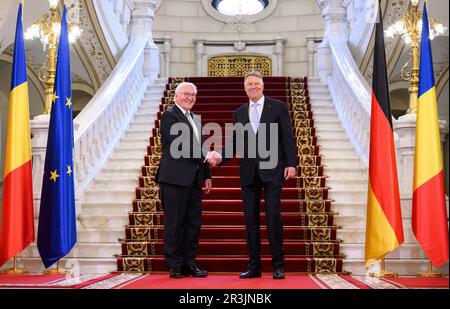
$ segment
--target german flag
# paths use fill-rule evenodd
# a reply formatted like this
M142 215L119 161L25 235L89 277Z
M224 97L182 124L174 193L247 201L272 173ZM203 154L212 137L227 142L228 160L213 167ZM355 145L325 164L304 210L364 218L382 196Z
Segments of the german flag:
M438 120L437 103L433 69L433 65L429 35L429 28L426 3L425 1L423 12L419 78L418 107L416 125L416 132L414 166L413 197L412 228L415 236L433 265L438 267L449 259L449 249L448 226L445 200L444 181Z
M367 267L399 246L404 240L397 174L395 150L391 114L385 56L382 18L380 9L379 14L380 20L376 26L375 43L373 65L373 72L371 113L369 167L367 214L366 221L365 261Z
M19 253L34 241L34 226L32 180L29 116L28 89L26 69L26 63L22 21L22 4L20 4L18 12L15 41L11 87L6 149L5 170L2 206L2 217L0 233L0 266Z

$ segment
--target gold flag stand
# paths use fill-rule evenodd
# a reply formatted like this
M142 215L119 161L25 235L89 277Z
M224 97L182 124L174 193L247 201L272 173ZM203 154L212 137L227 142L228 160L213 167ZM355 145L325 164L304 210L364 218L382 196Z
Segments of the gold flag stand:
M7 269L0 271L0 274L4 274L17 275L27 274L29 272L25 269L17 268L17 260L16 256L14 256L13 261L13 268L9 269Z
M394 272L390 272L385 270L385 260L383 256L380 260L381 262L381 271L379 272L373 272L369 273L369 276L372 277L377 277L390 278L397 277L398 275L398 274Z
M444 277L444 275L443 273L435 272L433 270L433 266L431 262L432 261L429 261L428 268L427 272L422 272L417 274L416 277L427 278L440 278Z
M62 269L59 264L59 260L58 259L55 269L47 269L44 271L44 275L65 275L69 273L69 271Z

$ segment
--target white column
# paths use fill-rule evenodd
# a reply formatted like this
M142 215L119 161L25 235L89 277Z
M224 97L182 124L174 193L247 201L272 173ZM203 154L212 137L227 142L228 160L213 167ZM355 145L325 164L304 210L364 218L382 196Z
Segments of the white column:
M308 76L310 77L314 77L315 75L316 70L315 63L315 53L316 51L314 39L315 39L314 35L309 35L306 37L307 43L308 65Z
M346 9L344 5L345 0L319 0L319 4L322 9L322 14L324 22L324 38L322 42L318 47L317 52L317 71L322 83L326 83L328 77L332 72L331 52L328 45L328 37L333 37L334 40L347 41L348 36L347 33L347 28Z
M205 53L204 46L204 40L194 40L194 42L196 45L196 76L203 76L203 57Z
M347 41L348 37L348 28L346 8L345 5L348 1L344 0L319 0L319 4L322 8L322 14L324 22L324 37L334 36L332 38L337 38L343 41Z
M34 205L34 214L36 218L39 214L40 203L41 195L43 174L44 172L45 159L48 135L49 124L50 120L50 115L39 115L30 121L30 129L32 136L31 142L32 162L33 193Z
M144 74L151 82L158 77L159 69L159 52L158 48L154 42L152 35L152 27L156 5L156 0L134 0L135 7L132 12L131 33L131 38L145 37L147 40L147 46L144 51L144 69L143 67Z
M164 48L163 51L164 69L164 73L163 77L167 78L170 77L171 73L170 71L171 61L170 57L172 41L172 38L168 37L169 36L164 36L163 39L163 44Z
M276 38L275 41L276 42L275 49L275 55L277 55L277 73L276 71L277 76L284 76L284 52L285 47L284 45L286 40L281 38Z

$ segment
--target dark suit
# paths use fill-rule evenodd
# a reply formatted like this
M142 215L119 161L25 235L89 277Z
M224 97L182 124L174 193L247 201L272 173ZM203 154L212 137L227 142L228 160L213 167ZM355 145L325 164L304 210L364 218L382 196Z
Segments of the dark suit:
M204 157L201 153L201 147L194 135L191 124L180 109L175 104L174 107L163 113L161 117L160 128L162 149L162 153L156 179L160 186L161 200L164 211L164 252L167 264L171 268L181 268L187 266L195 266L195 260L198 250L198 241L201 224L201 190L204 180L211 178L209 166L204 162ZM175 158L170 150L172 142L182 140L189 146L190 151L188 157ZM170 134L171 127L177 124L186 124L189 129L187 135L179 132L175 135ZM198 158L192 157L195 150L202 155ZM201 132L200 123L197 122L198 131ZM180 146L177 150L182 150Z
M275 167L268 169L262 169L260 163L268 160L258 155L254 158L249 157L250 152L248 148L250 138L255 138L255 133L251 130L242 135L235 130L233 134L233 139L227 143L226 147L230 147L232 142L234 151L239 143L237 139L244 139L244 148L240 155L240 184L242 189L246 229L246 237L250 255L249 264L249 269L258 271L261 267L260 254L260 201L262 189L264 187L264 196L267 228L272 256L272 265L275 269L283 266L284 260L283 237L283 226L281 218L280 207L281 192L285 167L296 167L296 160L295 145L291 121L286 104L280 101L265 97L263 110L261 114L260 123L256 140L262 129L262 124L266 125L267 132L265 141L268 148L272 138L278 137L277 151L278 157ZM250 123L249 114L249 102L233 112L233 123L245 125ZM278 124L278 134L270 130L270 124ZM223 163L227 160L222 151Z

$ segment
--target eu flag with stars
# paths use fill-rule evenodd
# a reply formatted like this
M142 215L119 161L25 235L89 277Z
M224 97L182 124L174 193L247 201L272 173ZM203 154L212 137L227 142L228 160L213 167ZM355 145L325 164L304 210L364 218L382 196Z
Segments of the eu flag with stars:
M72 116L70 58L68 36L68 28L66 18L66 9L64 5L60 35L54 89L50 119L41 198L37 244L42 261L47 268L65 256L73 247L77 241L73 162L73 152L74 140Z

